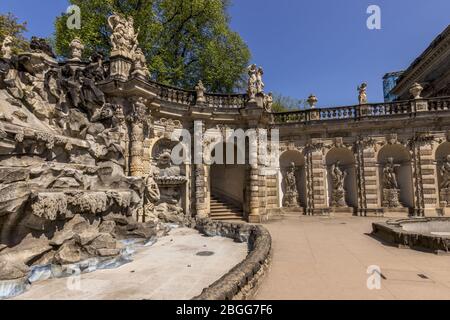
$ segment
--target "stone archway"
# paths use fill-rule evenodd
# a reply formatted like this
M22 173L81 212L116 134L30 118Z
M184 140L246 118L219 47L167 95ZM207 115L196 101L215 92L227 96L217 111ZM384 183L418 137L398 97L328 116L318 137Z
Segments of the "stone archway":
M437 181L437 185L439 192L439 199L440 207L446 208L450 208L450 162L448 158L450 155L450 142L445 142L440 144L436 150L435 155Z
M220 142L212 150L212 156L217 160L209 166L209 192L211 217L217 219L223 220L232 219L238 217L244 217L244 211L246 211L246 198L247 164L238 162L238 154L241 154L242 150L239 150L236 144L226 143ZM227 161L227 151L230 147L234 147L234 161ZM218 158L217 153L222 151L223 157Z
M296 185L298 193L298 207L306 208L307 200L306 176L305 165L305 158L303 153L299 151L295 150L288 150L281 154L280 159L280 166L278 182L279 190L279 203L280 207L286 207L286 175L292 166L293 162L295 169L295 175Z
M411 161L411 156L406 147L400 144L389 144L384 146L379 150L377 159L378 163L378 170L380 202L379 205L384 208L394 209L407 208L413 208L414 205L413 183ZM392 170L397 181L398 188L391 188L386 185L388 182L386 176L387 167L392 167ZM398 195L399 205L395 205L395 200L391 202L394 191L392 191L390 196L387 194L390 192L385 190L393 190L398 189ZM393 163L389 164L390 160Z
M326 154L327 178L327 185L328 203L330 207L345 207L358 208L358 194L355 163L354 153L348 149L334 147ZM345 203L340 199L333 200L335 196L336 189L333 182L333 169L339 170L342 175Z

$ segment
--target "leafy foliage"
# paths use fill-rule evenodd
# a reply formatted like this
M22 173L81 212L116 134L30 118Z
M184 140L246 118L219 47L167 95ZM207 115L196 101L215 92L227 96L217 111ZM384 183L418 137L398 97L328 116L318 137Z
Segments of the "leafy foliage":
M0 44L2 43L6 36L11 36L14 38L13 47L13 52L17 53L26 50L28 47L28 43L22 34L27 31L27 26L26 22L20 23L17 17L11 13L7 14L0 14Z
M227 13L228 0L74 0L70 0L71 4L78 5L81 10L81 30L68 30L66 23L68 16L64 14L57 18L55 23L56 33L56 50L59 55L65 56L69 55L69 45L72 39L76 36L80 37L86 47L85 54L89 55L98 49L106 54L111 50L109 41L110 31L107 24L107 17L113 13L134 17L135 28L139 30L139 43L146 56L149 68L156 81L166 84L184 87L192 89L198 81L202 80L207 89L214 92L229 92L242 87L245 74L245 69L250 59L250 51L239 35L231 30L229 26L229 17Z
M273 96L273 100L272 111L275 112L283 112L296 111L302 108L303 107L304 108L307 104L305 100L297 99L288 96L284 96L280 94L274 94Z

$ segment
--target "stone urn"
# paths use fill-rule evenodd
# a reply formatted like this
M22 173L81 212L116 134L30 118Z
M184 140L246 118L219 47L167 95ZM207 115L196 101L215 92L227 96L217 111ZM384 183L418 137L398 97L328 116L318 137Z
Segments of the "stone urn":
M419 99L421 98L421 94L424 88L418 83L414 83L410 89L409 91L410 93L414 98L415 99Z

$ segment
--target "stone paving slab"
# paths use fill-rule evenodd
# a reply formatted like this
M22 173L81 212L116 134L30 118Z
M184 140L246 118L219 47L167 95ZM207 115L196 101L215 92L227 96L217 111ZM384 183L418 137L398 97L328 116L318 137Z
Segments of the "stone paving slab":
M271 222L265 225L272 235L273 243L273 257L272 266L255 299L296 300L327 299L346 299L350 300L363 299L450 299L450 256L441 256L419 251L398 248L385 245L377 239L370 236L373 222L385 221L385 218L333 217L308 217L304 216ZM372 265L378 265L386 279L381 281L381 290L368 290L367 285L367 268ZM426 280L418 275L425 275Z
M169 236L162 238L153 246L139 249L135 255L133 262L111 270L102 270L82 275L80 290L67 290L68 279L53 279L34 283L30 290L15 299L58 300L138 300L142 299L159 300L183 300L190 299L200 294L204 288L212 284L245 258L248 252L246 243L236 243L230 239L218 237L206 237L191 229L180 228L172 230ZM199 256L195 254L202 251L210 251L215 253L210 256Z

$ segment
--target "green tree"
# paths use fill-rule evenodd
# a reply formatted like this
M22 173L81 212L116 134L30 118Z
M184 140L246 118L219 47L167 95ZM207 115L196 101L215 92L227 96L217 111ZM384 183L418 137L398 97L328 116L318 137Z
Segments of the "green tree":
M27 31L27 22L20 23L17 17L11 13L7 14L0 14L0 44L2 43L6 36L11 36L14 38L13 47L13 51L16 53L26 50L28 47L28 43L22 34Z
M275 112L284 112L297 111L301 109L302 107L305 108L306 104L307 104L305 100L298 99L276 93L273 96L273 100L272 111Z
M111 50L109 41L110 31L107 24L107 17L115 12L127 16L133 16L135 23L135 28L139 30L139 43L146 56L149 68L155 80L162 83L192 89L199 80L203 81L208 90L215 92L229 92L242 87L245 76L245 71L250 59L250 51L239 35L231 30L229 26L229 16L227 12L230 0L74 0L70 0L71 4L78 5L81 10L81 30L69 30L66 23L68 16L64 14L57 18L55 23L56 51L60 56L67 56L69 52L69 44L76 35L80 38L86 46L85 55L90 55L93 51L100 50L106 54Z

